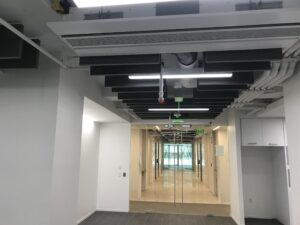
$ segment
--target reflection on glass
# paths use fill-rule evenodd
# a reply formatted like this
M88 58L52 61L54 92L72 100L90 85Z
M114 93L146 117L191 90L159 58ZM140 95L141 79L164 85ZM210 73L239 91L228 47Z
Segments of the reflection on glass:
M165 143L163 149L164 165L164 169L174 169L174 166L183 166L184 169L192 170L192 156L193 152L192 148L192 144L175 144Z

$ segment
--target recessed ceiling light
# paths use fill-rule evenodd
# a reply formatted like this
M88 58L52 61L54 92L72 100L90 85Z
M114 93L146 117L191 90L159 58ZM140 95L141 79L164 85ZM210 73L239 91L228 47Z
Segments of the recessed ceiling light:
M234 75L231 73L205 73L201 74L184 74L170 75L166 75L168 74L163 75L163 79L198 79L217 78L230 78ZM129 79L134 80L149 80L160 79L160 75L155 74L153 75L133 75L129 76Z
M78 8L95 7L112 6L125 5L138 4L153 3L164 2L175 1L179 1L177 0L74 0L74 2Z
M149 109L148 110L148 111L157 112L165 111L168 112L174 112L181 111L179 112L195 111L209 111L209 108L179 108L181 109L175 108L151 108Z

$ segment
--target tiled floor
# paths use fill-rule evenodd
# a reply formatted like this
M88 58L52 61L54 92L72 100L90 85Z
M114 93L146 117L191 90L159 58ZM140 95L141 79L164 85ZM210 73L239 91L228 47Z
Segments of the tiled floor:
M80 225L236 225L234 221L230 218L226 217L212 217L179 215L163 214L148 214L126 213L100 212L96 212L90 217L81 223Z
M199 203L216 204L220 203L218 199L200 180L195 172L187 170L183 175L183 191L182 188L182 176L181 172L176 172L176 190L175 201L178 203L184 202L185 203ZM137 200L139 201L164 202L174 203L174 170L165 170L155 182L154 180L152 184L146 191L142 192L141 198Z

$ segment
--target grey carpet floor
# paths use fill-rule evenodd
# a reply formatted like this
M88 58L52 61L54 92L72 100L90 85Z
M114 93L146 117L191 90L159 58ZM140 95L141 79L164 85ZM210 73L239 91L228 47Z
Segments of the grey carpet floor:
M80 225L236 225L234 221L230 218L226 217L209 217L201 216L185 215L163 214L157 214L151 213L147 214L131 213L124 213L102 212L96 212L91 216L81 223Z
M264 219L246 219L245 224L248 225L281 225L283 224L277 221L278 220L270 219L272 220Z
M237 225L231 218L227 217L213 217L186 215L164 214L159 214L151 213L147 214L137 213L126 213L104 212L97 212L78 225ZM283 225L276 220L252 219L246 219L246 225Z

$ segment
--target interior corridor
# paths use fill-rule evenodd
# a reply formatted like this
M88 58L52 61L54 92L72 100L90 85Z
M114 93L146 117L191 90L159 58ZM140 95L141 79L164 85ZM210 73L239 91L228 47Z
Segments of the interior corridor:
M185 203L201 203L214 204L219 203L218 198L210 192L209 188L203 184L198 176L197 172L190 170L184 170L183 175L180 170L176 172L176 177L175 181L176 183L176 187L174 191L174 187L174 170L162 170L162 172L155 182L154 180L152 184L146 191L142 192L140 201L165 202L174 202L174 193L176 190L175 201L178 203L184 202ZM182 190L182 183L184 184Z

